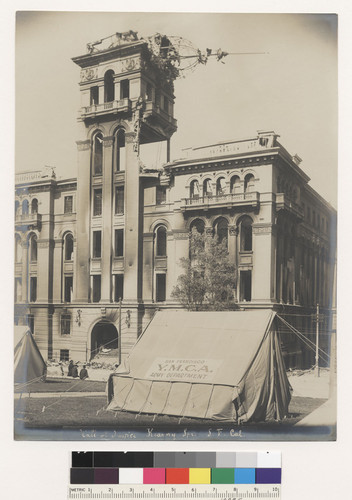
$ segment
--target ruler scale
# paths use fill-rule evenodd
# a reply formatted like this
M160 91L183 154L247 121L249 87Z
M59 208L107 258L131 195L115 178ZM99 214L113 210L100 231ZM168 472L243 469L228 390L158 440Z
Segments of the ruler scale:
M68 500L115 500L127 500L136 498L143 500L176 500L180 499L201 500L248 500L246 499L281 500L281 452L105 452L96 452L73 452L70 473L70 486L68 490Z

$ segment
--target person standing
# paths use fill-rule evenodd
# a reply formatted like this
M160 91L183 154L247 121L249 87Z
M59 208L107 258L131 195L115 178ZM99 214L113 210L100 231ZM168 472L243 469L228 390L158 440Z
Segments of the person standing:
M68 376L73 376L72 373L72 372L74 365L73 360L70 360L68 367Z

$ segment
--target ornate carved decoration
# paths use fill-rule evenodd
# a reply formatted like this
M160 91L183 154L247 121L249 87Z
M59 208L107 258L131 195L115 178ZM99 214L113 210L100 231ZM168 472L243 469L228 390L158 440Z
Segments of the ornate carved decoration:
M80 77L81 75L81 82L88 81L99 78L98 77L98 69L97 67L95 68L82 69L81 72Z
M104 137L103 140L103 147L105 148L112 147L113 145L114 137L112 136L108 136L110 137Z
M87 140L83 141L76 141L77 146L78 150L78 151L82 151L89 150L91 146L91 144L90 140Z
M232 236L237 236L239 232L238 227L230 225L229 227L228 225L229 235Z
M267 224L269 225L261 225L259 226L253 225L253 233L256 234L271 234L272 232L272 228L273 228L272 224Z

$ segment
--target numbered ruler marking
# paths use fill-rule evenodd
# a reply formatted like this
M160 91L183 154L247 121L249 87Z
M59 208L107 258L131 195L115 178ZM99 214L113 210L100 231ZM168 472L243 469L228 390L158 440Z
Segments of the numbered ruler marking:
M183 499L181 498L202 500L211 499L227 500L262 499L267 499L280 500L281 496L281 489L280 485L261 484L263 485L217 485L216 487L211 485L181 485L177 486L155 485L151 486L141 485L114 485L104 487L97 485L70 487L68 493L68 500L113 499Z

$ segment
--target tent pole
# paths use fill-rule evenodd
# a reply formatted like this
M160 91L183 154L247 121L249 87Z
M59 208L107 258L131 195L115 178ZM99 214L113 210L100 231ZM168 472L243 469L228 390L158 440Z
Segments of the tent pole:
M119 344L118 348L119 347L118 353L119 353L118 357L119 363L119 367L121 364L121 353L122 341L121 322L121 313L122 305L121 296L119 299Z
M316 315L316 344L315 363L315 373L318 378L320 376L319 369L319 304L317 304Z

